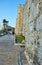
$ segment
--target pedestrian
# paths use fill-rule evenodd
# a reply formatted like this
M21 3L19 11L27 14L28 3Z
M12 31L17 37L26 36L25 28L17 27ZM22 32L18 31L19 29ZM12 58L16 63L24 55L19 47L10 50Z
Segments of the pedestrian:
M13 30L12 32L13 36L15 34Z

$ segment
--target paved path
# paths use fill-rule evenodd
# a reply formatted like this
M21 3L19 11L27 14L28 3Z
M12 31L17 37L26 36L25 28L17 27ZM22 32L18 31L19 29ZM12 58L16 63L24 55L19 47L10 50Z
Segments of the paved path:
M0 37L0 65L18 65L18 46L14 45L14 44L13 40L14 42L13 37L12 35L5 35L7 36Z
M6 46L4 45L8 46L6 45L12 45L14 43L13 39L15 38L11 35L6 35L2 37L0 37L0 45Z

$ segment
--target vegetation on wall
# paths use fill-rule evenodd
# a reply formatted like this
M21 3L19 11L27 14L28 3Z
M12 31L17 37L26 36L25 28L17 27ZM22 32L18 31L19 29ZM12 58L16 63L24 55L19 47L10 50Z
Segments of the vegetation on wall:
M22 35L16 35L16 42L17 42L21 43L24 39L25 41L25 37Z

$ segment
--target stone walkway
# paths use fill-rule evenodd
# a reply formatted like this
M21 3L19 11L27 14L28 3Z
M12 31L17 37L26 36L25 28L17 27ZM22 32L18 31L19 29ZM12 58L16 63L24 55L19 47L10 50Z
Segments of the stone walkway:
M20 46L22 45L15 44L14 41L14 37L11 35L5 35L7 36L0 37L0 65L18 65L18 51L22 52L21 53L21 57L22 63L24 65L28 65L27 62L26 58L24 54L24 52L25 48L23 47Z
M2 37L0 37L0 65L18 65L18 46L14 45L14 36L12 35L6 35Z
M5 46L3 47L1 47L0 50L0 65L18 65L18 47L16 46L7 46L9 47Z

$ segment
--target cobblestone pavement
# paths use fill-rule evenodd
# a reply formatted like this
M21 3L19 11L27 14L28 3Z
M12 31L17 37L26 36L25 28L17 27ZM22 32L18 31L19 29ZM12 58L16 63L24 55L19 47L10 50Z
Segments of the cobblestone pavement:
M13 36L11 35L5 35L7 36L0 37L0 65L18 65L18 46L14 45L13 42L14 44L13 40Z

